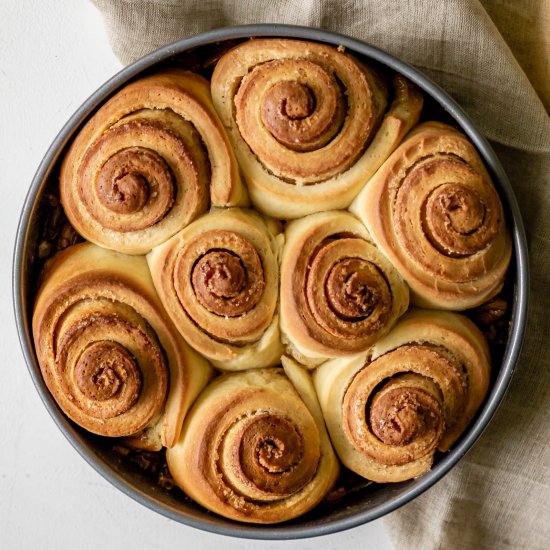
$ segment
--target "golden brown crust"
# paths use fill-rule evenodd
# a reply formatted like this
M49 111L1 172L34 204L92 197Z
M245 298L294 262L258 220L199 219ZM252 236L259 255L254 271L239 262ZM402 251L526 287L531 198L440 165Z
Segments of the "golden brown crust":
M426 307L461 310L477 306L496 294L502 286L504 276L510 261L512 246L500 199L475 149L463 134L443 123L429 122L418 126L389 158L356 198L350 208L366 225L374 240L400 272L411 288L413 303Z
M207 363L184 343L164 311L154 289L144 258L124 256L87 243L73 246L59 253L49 262L36 301L33 318L33 333L37 356L45 382L62 410L75 422L89 431L106 436L126 436L143 435L143 430L158 433L143 438L143 446L154 445L154 439L166 446L173 445L179 434L185 413L192 401L207 382L211 370Z
M419 476L430 469L436 449L446 452L464 431L482 403L488 389L490 370L489 350L482 334L472 322L458 314L425 310L410 310L386 336L380 340L367 352L350 358L327 361L312 375L329 432L339 458L347 467L368 479L378 482L396 482Z
M395 100L387 111L387 91L379 75L353 57L327 45L294 40L274 39L259 39L240 44L225 54L216 65L211 85L214 104L227 128L249 188L252 200L258 210L280 219L292 219L318 211L347 207L359 190L417 121L422 107L422 96L416 88L402 77L396 77L393 84Z
M282 351L279 333L277 309L279 276L278 258L282 240L279 224L252 211L241 209L214 210L201 217L164 244L154 249L147 257L155 286L167 311L183 336L195 349L210 359L221 370L241 370L246 368L271 366L279 363Z
M328 493L338 475L338 463L333 452L320 415L308 408L316 400L312 386L304 402L281 368L255 369L239 373L225 374L210 384L197 400L186 419L181 437L176 446L167 451L168 466L175 481L189 496L210 510L231 519L254 523L277 523L297 517L313 507Z
M328 358L349 355L366 349L390 329L397 319L408 308L408 289L396 271L371 241L368 233L362 223L349 213L339 211L314 214L286 225L281 267L281 329L289 344L287 352L308 366L316 366L318 361Z
M208 208L210 203L219 206L247 205L247 193L240 181L237 164L227 137L211 102L208 81L190 71L170 70L145 77L126 86L99 109L75 138L63 162L60 177L61 200L69 221L85 238L102 246L130 254L143 254L167 239Z

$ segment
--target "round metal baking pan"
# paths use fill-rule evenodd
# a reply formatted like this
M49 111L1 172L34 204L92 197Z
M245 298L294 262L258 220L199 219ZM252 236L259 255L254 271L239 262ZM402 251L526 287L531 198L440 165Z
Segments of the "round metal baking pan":
M48 411L59 428L82 457L105 478L126 494L151 509L179 522L201 529L229 536L264 539L288 539L318 536L351 528L381 517L415 498L439 480L465 455L487 426L502 400L510 381L519 356L526 322L528 293L528 258L524 230L517 202L507 177L496 155L469 118L447 93L415 68L376 48L349 37L316 29L282 25L252 25L219 29L179 41L155 51L122 70L103 85L75 112L52 143L37 171L25 201L16 237L13 265L13 294L16 322L21 345L32 379ZM490 172L504 202L513 238L514 256L510 272L513 295L509 337L501 364L493 366L494 374L490 393L475 420L450 452L438 459L430 472L417 479L395 484L369 484L346 495L336 503L318 507L304 516L283 524L269 526L242 524L214 515L187 499L163 490L152 480L112 454L104 440L81 430L64 416L49 393L42 378L33 347L30 322L37 276L36 258L37 240L45 194L55 185L59 161L67 144L97 107L130 80L163 66L184 63L189 66L201 59L206 51L213 61L216 53L231 44L251 37L282 37L303 39L345 46L346 50L402 74L417 84L446 117L465 132L473 142Z

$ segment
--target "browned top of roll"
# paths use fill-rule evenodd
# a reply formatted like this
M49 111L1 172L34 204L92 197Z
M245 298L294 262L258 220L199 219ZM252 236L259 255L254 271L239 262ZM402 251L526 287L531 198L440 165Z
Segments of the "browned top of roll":
M185 424L178 444L167 453L168 466L176 482L186 493L209 510L235 520L257 523L273 523L285 521L304 513L321 500L333 483L338 470L326 433L318 422L323 422L308 407L280 368L270 369L255 369L223 375L210 384L195 403Z
M63 162L60 175L61 198L68 219L85 238L102 246L131 254L142 254L169 238L212 204L222 206L246 204L246 192L241 184L235 159L224 130L212 105L207 80L189 71L169 70L145 77L125 86L98 110L75 138Z
M460 310L480 305L500 290L511 256L512 244L500 198L474 147L462 133L442 123L430 122L418 126L389 158L349 208L365 222L375 241L398 269L413 291L414 304L421 306Z
M47 264L33 313L33 333L38 361L45 381L52 395L66 415L88 431L110 437L139 436L142 430L156 427L158 444L173 445L181 428L185 412L200 389L205 385L210 373L207 363L186 346L164 311L155 291L144 258L121 255L88 243L83 243L68 248L54 256Z
M371 241L363 225L347 212L327 212L312 215L287 225L281 268L281 326L291 343L304 355L310 357L335 357L364 350L389 329L394 322L405 310L408 304L408 290L397 273Z

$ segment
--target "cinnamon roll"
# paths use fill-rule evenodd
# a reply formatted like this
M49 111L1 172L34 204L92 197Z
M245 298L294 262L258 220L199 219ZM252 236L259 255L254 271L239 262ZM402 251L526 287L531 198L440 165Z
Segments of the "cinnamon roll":
M71 246L50 259L36 300L32 327L37 357L46 385L64 413L80 426L93 433L110 437L132 436L136 446L160 449L161 445L174 446L180 431L184 416L191 403L206 384L211 374L211 369L207 362L187 346L164 311L153 286L144 258L126 256L85 243Z
M143 254L166 240L207 209L211 203L216 206L247 205L247 193L240 180L237 164L226 134L211 102L208 80L188 71L170 70L145 77L126 86L97 111L76 137L63 161L60 176L60 190L62 203L69 220L79 233L88 240L107 248L131 254Z
M238 45L225 54L216 65L211 82L212 95L215 106L229 132L255 207L262 212L280 219L292 219L319 211L346 207L419 118L423 100L418 88L399 75L393 82L394 102L387 108L388 94L384 83L376 71L339 49L326 45L295 40L273 39L256 39Z
M281 327L287 347L287 352L306 365L315 366L327 358L346 356L365 350L386 332L407 309L409 301L408 289L398 273L372 242L364 225L348 212L332 211L315 214L288 223L285 229L285 245L283 250L281 266Z
M185 339L199 352L210 359L216 367L226 370L237 370L278 364L282 353L277 314L279 272L278 257L282 241L279 224L252 211L234 208L215 210L199 218L161 246L155 248L147 257L153 280L164 306Z
M468 318L455 313L425 310L410 310L389 333L366 352L352 357L328 361L313 373L314 383L334 447L344 466L375 482L397 482L419 476L430 469L436 450L447 451L464 431L482 403L488 388L490 372L489 350L482 334Z
M315 506L330 490L338 475L339 467L324 426L311 381L301 378L300 390L306 393L304 400L280 368L269 368L222 375L209 385L198 398L187 417L178 443L167 451L168 467L176 483L193 499L211 511L231 519L254 523L277 523L297 517Z
M356 198L350 208L366 225L376 243L397 268L411 289L413 303L420 306L442 309L462 310L480 305L500 291L511 256L512 246L500 199L474 147L462 133L442 123L430 122L418 126L389 158Z

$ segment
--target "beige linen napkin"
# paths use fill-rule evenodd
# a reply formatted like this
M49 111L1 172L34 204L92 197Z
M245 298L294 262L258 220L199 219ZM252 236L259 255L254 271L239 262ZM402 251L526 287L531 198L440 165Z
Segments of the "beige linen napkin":
M164 44L216 27L250 23L284 23L308 25L341 32L371 43L415 65L444 87L465 109L492 142L514 186L527 227L532 271L530 319L523 354L509 391L494 420L474 448L450 474L423 495L386 518L386 526L396 548L492 548L550 548L550 348L545 340L550 333L550 119L541 100L550 108L550 0L417 0L389 2L374 0L273 0L269 2L246 0L93 0L103 13L114 51L125 64Z

